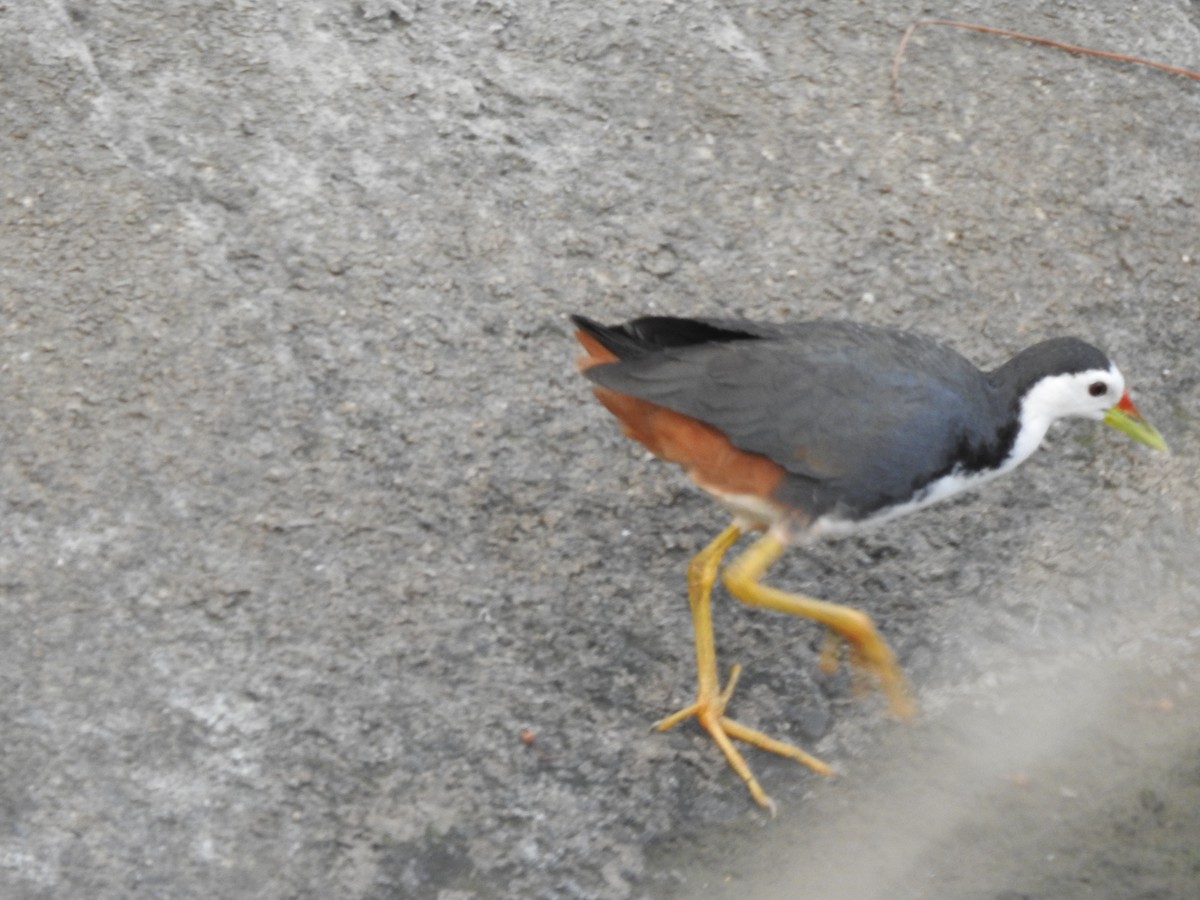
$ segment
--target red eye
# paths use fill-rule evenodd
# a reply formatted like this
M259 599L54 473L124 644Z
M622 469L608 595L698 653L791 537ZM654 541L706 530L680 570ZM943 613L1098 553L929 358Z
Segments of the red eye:
M1106 394L1108 390L1107 385L1103 382L1094 382L1089 387L1089 394L1094 397L1102 396Z

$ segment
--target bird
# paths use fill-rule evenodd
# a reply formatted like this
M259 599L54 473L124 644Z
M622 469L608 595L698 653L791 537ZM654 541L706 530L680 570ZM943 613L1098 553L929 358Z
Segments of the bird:
M918 333L841 320L776 323L740 319L645 316L611 326L574 314L575 337L585 350L576 365L626 434L660 458L679 465L694 483L731 513L732 522L688 562L687 582L698 670L695 701L654 724L661 732L694 717L712 738L757 803L774 815L776 807L751 770L734 740L798 761L822 775L832 774L832 767L798 747L736 721L725 713L742 668L734 664L723 687L720 682L711 614L711 593L719 573L728 592L743 603L815 620L828 630L819 658L826 669L835 667L843 645L856 672L878 686L895 718L911 719L916 707L895 654L865 611L763 584L763 576L789 545L846 536L979 486L1016 467L1036 450L1054 421L1071 417L1102 421L1156 450L1167 451L1165 440L1133 404L1120 371L1104 352L1076 337L1056 337L1032 345L998 367L985 372L951 348ZM723 568L727 553L747 531L763 533Z

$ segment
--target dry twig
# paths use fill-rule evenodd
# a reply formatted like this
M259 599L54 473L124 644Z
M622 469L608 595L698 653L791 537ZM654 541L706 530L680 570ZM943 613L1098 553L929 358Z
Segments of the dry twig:
M1022 33L1002 28L969 22L940 19L919 19L910 24L904 33L894 56L891 75L893 96L898 110L901 104L899 85L900 69L909 40L918 27L932 25L950 27L1002 36L1051 47L1075 54L1099 57L1153 68L1200 81L1200 72L1131 55L1089 48L1047 38Z

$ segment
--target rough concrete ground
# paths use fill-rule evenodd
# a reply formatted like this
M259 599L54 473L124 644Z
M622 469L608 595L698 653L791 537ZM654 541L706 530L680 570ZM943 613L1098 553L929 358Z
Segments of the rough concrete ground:
M1197 712L1200 345L1199 88L1185 79L977 35L922 30L910 47L897 111L887 73L901 30L918 14L954 15L1198 67L1200 8L1194 3L792 4L337 0L284 4L131 2L0 4L0 386L0 896L15 898L607 898L771 894L1033 898L1194 896L1200 795ZM918 726L898 727L814 667L814 630L718 599L719 652L746 665L735 714L823 754L843 775L831 783L757 753L750 760L785 812L769 824L695 727L651 736L646 724L690 698L693 661L682 574L687 559L723 522L710 503L621 437L572 370L568 311L614 320L647 311L774 317L842 316L924 330L989 366L1041 336L1072 332L1108 349L1176 453L1158 458L1099 425L1064 425L1024 469L974 496L865 537L789 555L777 583L863 605L896 645L926 711Z

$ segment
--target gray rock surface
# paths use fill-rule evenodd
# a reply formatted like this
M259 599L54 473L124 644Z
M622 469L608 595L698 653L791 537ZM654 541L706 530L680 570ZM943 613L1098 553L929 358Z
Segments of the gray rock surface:
M788 891L790 896L1185 897L1200 880L1197 737L1200 345L1200 85L1175 76L979 35L925 28L909 47L898 110L888 87L891 56L917 5L331 0L277 4L124 2L0 4L0 735L0 896L7 898L621 898ZM769 825L696 727L650 735L647 724L691 698L693 664L682 568L724 520L712 504L621 436L572 369L571 311L614 320L645 312L845 317L924 330L989 366L1041 336L1072 332L1108 349L1176 454L1157 458L1106 428L1071 423L1019 472L985 491L865 537L788 555L777 582L869 609L904 659L926 713L913 729L887 723L877 700L854 702L847 678L818 673L813 628L718 599L719 651L746 664L737 717L815 749L843 773L831 783L758 753L750 761L785 813ZM1198 67L1200 6L1181 0L1131 6L1106 0L1085 4L961 3L953 15ZM998 787L1007 771L1031 799L1022 807Z

